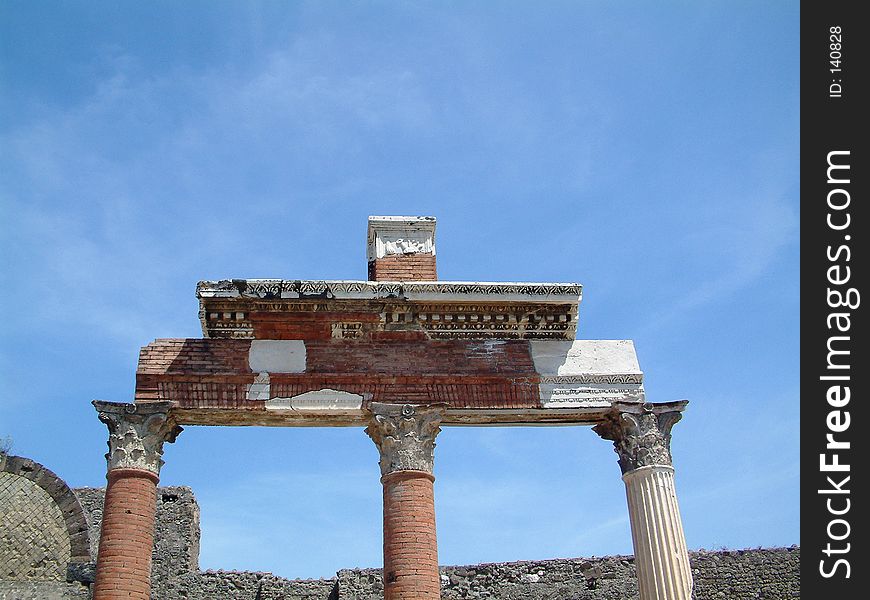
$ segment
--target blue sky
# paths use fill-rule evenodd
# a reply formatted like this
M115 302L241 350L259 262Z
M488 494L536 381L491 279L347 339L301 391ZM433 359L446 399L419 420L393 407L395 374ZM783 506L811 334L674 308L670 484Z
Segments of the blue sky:
M468 2L5 2L0 5L0 253L6 283L0 306L5 317L0 346L0 435L13 438L15 453L35 458L75 486L104 486L106 433L89 401L131 401L138 348L157 337L200 337L194 286L199 279L270 277L324 279L364 279L366 216L377 214L429 214L438 217L438 275L444 280L575 281L584 284L578 339L635 339L650 401L691 400L672 438L678 493L690 549L799 544L798 460L799 164L798 3ZM381 495L376 448L360 429L190 428L166 449L162 484L192 486L202 507L202 568L266 570L288 577L330 577L339 568L381 566ZM624 492L612 447L587 428L446 428L438 437L436 496L440 561L446 564L632 553Z

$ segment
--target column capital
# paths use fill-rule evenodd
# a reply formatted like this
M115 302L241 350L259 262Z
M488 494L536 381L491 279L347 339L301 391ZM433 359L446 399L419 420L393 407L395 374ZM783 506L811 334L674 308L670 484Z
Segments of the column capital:
M365 431L378 447L380 454L380 465L382 477L394 472L413 470L433 474L435 438L440 430L440 425L445 409L445 405L424 405L372 403L369 407L372 415L369 425Z
M611 411L603 421L592 428L602 438L613 442L615 451L619 457L619 464L623 475L644 466L672 466L672 459L670 451L671 427L681 419L683 410L689 401L683 400L674 402L658 403L637 403L615 402Z
M106 455L108 471L123 468L138 469L158 475L163 462L161 458L164 442L174 442L182 428L176 424L170 413L173 404L169 402L159 402L135 404L98 401L92 401L101 421L108 426L109 434L108 445L109 451Z

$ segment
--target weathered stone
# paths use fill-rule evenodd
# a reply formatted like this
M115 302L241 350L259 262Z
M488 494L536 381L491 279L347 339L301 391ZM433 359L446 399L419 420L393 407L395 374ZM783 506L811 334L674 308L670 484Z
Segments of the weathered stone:
M370 216L368 220L368 232L367 257L369 261L392 255L416 254L418 253L435 254L435 240L436 218L432 217Z
M412 470L433 473L435 438L440 430L440 424L444 411L444 406L421 406L372 403L370 407L372 418L366 432L379 448L381 475L387 475L397 471Z
M90 559L89 541L85 516L76 496L64 481L47 468L29 459L2 454L0 462L0 578L18 581L84 581L75 575L80 564Z
M638 588L633 557L614 557L565 559L484 564L471 567L442 567L442 599L447 600L478 598L496 598L500 600L550 600L557 598L576 600L629 600L638 598ZM694 600L711 600L722 598L733 600L783 600L800 598L799 548L784 548L692 553L690 559L695 572ZM380 570L374 569L340 570L337 575L337 599L378 600L384 596Z
M653 404L640 404L615 402L605 420L592 428L603 438L613 441L615 451L618 455L620 467L624 474L640 467L656 465L672 465L670 446L671 428L680 418L687 401Z
M475 282L442 282L403 277L401 281L242 279L198 282L197 288L203 332L206 337L263 340L371 339L390 331L421 334L424 339L528 339L572 341L575 337L582 285L574 283ZM416 254L378 259L384 261L417 261Z
M100 420L109 428L109 451L106 455L107 469L128 468L144 470L158 475L163 462L161 458L164 442L174 442L181 429L172 418L169 413L172 404L168 402L129 404L100 401L92 401L98 412Z

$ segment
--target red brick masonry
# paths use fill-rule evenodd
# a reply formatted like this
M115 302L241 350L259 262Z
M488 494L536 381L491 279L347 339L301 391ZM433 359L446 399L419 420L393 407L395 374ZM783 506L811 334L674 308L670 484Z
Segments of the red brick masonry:
M440 598L440 578L438 565L434 503L433 476L421 471L398 471L383 476L384 546L384 574L385 600L436 600Z
M436 264L436 258L433 254L423 253L418 254L392 255L369 261L368 266L368 280L373 281L437 281Z
M150 576L156 509L156 488L158 480L157 475L144 470L120 468L109 471L105 501L93 596L94 600L138 599L150 600Z
M270 373L270 397L288 398L307 392L326 388L364 395L368 401L396 403L444 403L453 408L540 408L539 376L535 370L528 340L449 340L427 341L389 340L306 340L305 373ZM136 381L136 401L172 400L179 408L195 409L210 408L264 410L264 401L247 400L247 389L257 375L250 370L248 360L251 341L226 339L160 339L141 349Z

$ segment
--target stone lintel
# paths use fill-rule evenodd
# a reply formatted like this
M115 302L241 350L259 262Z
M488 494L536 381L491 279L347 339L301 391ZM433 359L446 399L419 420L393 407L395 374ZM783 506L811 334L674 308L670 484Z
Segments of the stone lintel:
M108 472L117 469L132 469L146 471L158 476L162 464L163 442L173 442L182 430L171 413L173 402L148 402L133 404L93 400L92 404L98 412L99 418L109 428L108 451L106 455Z
M310 427L365 427L369 423L370 413L367 409L306 411L298 410L272 410L233 408L183 409L173 409L173 416L180 425L231 426ZM610 405L599 408L553 409L446 409L441 426L593 426L605 420L610 412Z

